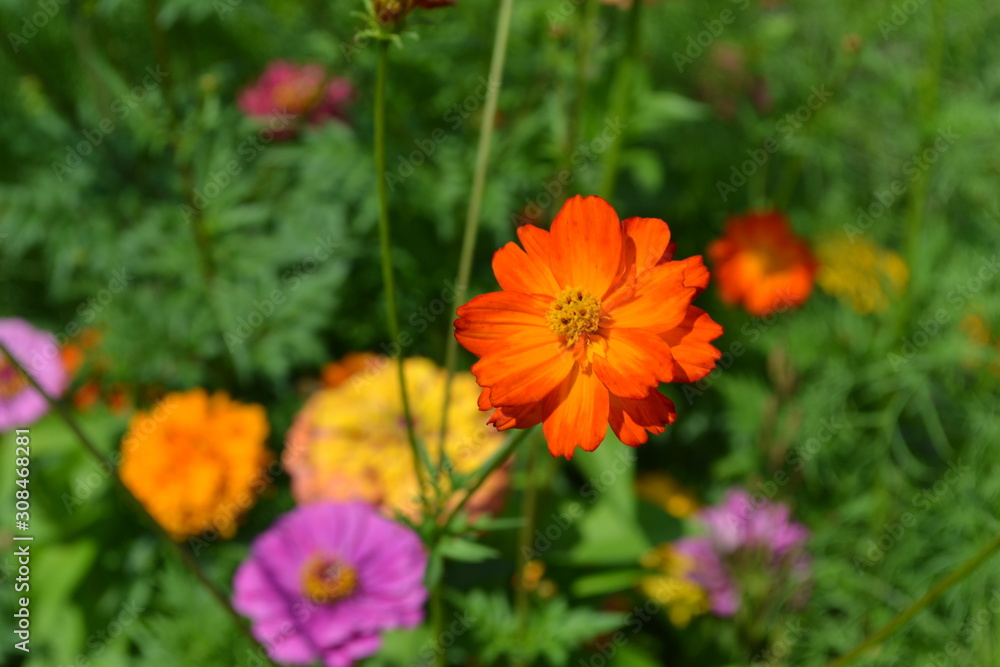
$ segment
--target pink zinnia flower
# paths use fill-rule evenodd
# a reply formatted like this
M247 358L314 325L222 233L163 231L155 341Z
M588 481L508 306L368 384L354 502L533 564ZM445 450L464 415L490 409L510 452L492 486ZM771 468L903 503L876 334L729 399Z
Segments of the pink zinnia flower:
M345 667L380 650L381 632L395 628L416 626L423 620L423 606L427 596L423 581L428 556L415 532L378 514L376 510L365 504L320 503L302 506L285 515L254 541L249 558L240 565L234 577L233 606L252 620L252 632L266 648L273 661L304 666L320 660L326 667Z
M238 99L239 106L244 113L261 121L268 121L277 138L287 138L294 135L297 126L304 120L313 125L319 124L331 118L347 122L346 108L354 93L353 85L345 78L340 77L327 80L327 75L322 66L315 64L301 66L281 60L271 62L256 83L241 92Z
M810 558L804 547L809 537L808 528L790 520L790 509L785 504L763 501L755 507L749 494L741 489L730 489L722 503L699 512L696 517L707 529L704 536L682 538L676 542L676 550L692 559L693 566L687 577L708 591L713 613L725 617L734 615L740 608L743 595L739 580L746 575L757 577L763 572L775 583L772 592L786 582L792 586L791 594L801 596L810 575Z
M66 390L69 380L56 340L51 334L36 329L26 321L18 318L0 319L0 341L51 397L58 398ZM0 353L0 432L28 426L46 414L49 408L46 400L16 368L6 356Z

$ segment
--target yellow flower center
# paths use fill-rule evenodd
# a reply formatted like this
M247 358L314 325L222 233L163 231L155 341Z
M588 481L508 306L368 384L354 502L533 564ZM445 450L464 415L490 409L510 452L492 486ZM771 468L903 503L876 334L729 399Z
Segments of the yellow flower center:
M552 303L546 315L546 321L552 331L565 338L567 344L571 345L576 342L580 335L594 333L598 330L601 317L601 304L599 300L587 291L579 288L567 288L561 292Z
M27 387L27 382L25 378L9 360L4 356L0 354L0 400L8 400L13 398L22 392Z
M305 596L312 601L320 604L333 602L351 596L357 585L357 574L355 569L338 558L327 555L319 554L311 557L303 567L301 573L302 589Z

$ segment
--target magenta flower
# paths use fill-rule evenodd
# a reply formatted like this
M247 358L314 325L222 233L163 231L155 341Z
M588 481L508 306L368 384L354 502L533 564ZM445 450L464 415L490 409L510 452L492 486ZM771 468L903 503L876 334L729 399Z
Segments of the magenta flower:
M58 344L51 334L36 329L27 322L19 318L0 319L0 341L51 397L58 398L64 391L70 381L62 360ZM45 399L16 368L6 356L0 353L0 432L26 427L35 422L47 412L49 407Z
M423 620L423 606L427 596L423 581L428 556L415 532L382 516L368 504L319 503L301 506L278 519L274 525L254 541L249 558L240 565L234 577L233 606L252 620L252 631L275 661L298 665L321 661L327 667L343 667L379 651L382 631L402 627L414 627Z
M782 583L789 584L797 601L802 598L810 573L810 560L805 548L810 533L805 526L791 521L789 507L762 499L756 506L747 492L741 489L730 489L722 503L698 512L697 519L706 527L706 533L700 536L683 538L676 543L676 550L690 558L693 564L687 577L707 590L713 613L724 617L733 616L740 608L744 595L750 593L745 582L766 582L766 586L757 586L753 593L775 593Z
M278 60L270 63L256 83L239 93L238 104L244 113L262 122L266 122L276 138L289 138L295 134L298 125L306 121L314 126L332 118L347 122L346 110L348 103L354 96L354 88L346 78L328 79L323 67L315 63L301 66L282 60Z

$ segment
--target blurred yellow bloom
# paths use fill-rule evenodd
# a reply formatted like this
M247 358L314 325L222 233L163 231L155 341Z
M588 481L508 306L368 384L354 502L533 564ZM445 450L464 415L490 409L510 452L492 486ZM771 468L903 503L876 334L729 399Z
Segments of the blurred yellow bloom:
M638 474L635 483L636 491L639 497L649 503L660 507L670 515L680 519L688 517L698 510L700 505L695 495L665 472L658 471Z
M707 613L710 607L707 595L704 589L685 576L691 569L691 560L675 551L670 544L661 544L648 552L641 558L641 565L657 572L643 578L640 582L640 587L645 595L666 608L669 619L674 626L680 628L686 627L694 616Z
M398 511L415 520L420 514L419 494L405 428L395 363L384 357L372 355L350 355L337 367L328 367L323 374L329 386L315 393L297 415L287 435L283 463L292 480L292 492L298 502L359 499L381 507L388 516ZM497 451L505 438L487 423L488 415L478 409L477 399L481 390L470 373L456 373L453 380L445 452L454 472L471 474ZM435 465L440 458L439 433L446 372L428 359L413 357L404 361L415 431ZM466 506L472 515L498 510L506 489L509 474L502 468L491 475ZM446 478L441 482L447 495L451 492Z
M139 412L132 419L122 445L122 456L119 471L122 481L160 524L178 541L213 529L226 538L235 535L237 519L255 503L257 495L266 485L266 467L273 457L264 444L269 430L264 407L237 403L221 392L210 396L202 389L195 389L187 392L169 394L150 412Z
M977 314L969 313L961 320L960 327L974 347L983 348L993 347L992 355L987 352L985 356L991 359L989 370L996 374L1000 374L1000 339L993 336L987 323ZM962 363L965 367L975 370L981 368L983 364L983 354L975 354L970 356Z
M851 241L833 238L821 241L816 248L821 267L816 280L823 290L850 306L861 315L885 311L891 298L902 294L909 279L909 270L903 259L896 253L860 239Z

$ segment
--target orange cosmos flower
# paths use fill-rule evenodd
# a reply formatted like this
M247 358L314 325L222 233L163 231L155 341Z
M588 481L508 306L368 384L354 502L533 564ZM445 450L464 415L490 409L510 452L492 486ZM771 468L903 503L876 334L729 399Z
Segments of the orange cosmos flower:
M541 422L552 455L571 458L577 446L592 452L602 441L609 423L623 443L635 446L647 441L649 432L658 434L677 417L673 403L656 390L660 382L695 382L710 373L721 354L710 344L723 330L703 311L690 303L706 286L710 277L700 256L673 262L669 226L659 219L631 218L621 222L612 207L601 198L576 196L565 203L548 232L530 224L516 230L524 250L512 241L495 253L492 267L503 291L480 295L458 309L455 337L467 349L481 358L471 369L483 390L478 403L481 409L496 408L491 421L499 430L530 427Z
M753 315L766 315L782 305L793 307L801 305L810 295L818 267L817 263L807 244L793 233L784 215L775 211L749 213L742 217L735 217L728 220L723 238L713 241L708 248L708 254L713 264L722 300L728 304L740 304Z

